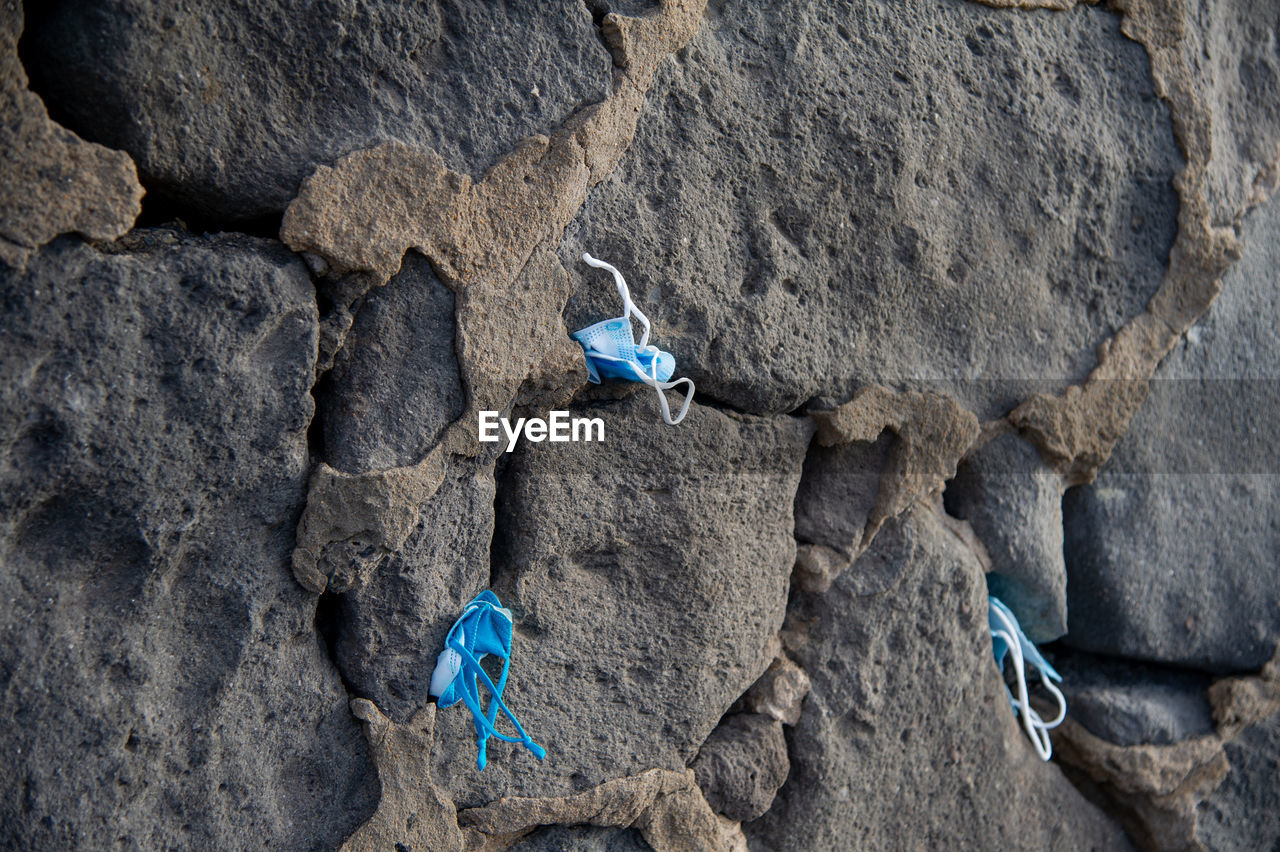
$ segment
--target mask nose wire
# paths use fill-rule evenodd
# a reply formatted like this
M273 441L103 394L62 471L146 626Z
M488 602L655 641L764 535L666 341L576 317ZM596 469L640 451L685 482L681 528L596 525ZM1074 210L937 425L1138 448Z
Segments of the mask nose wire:
M682 421L687 413L695 391L694 381L685 377L667 383L657 380L657 372L659 349L648 344L650 333L650 322L643 312L632 301L628 287L622 274L611 264L597 259L585 251L582 256L583 261L592 267L607 270L612 273L624 306L624 318L633 314L640 320L644 330L638 346L653 356L650 375L640 374L644 383L654 388L658 395L664 421L669 425L677 425ZM690 387L678 415L673 420L664 391L673 388L683 383Z

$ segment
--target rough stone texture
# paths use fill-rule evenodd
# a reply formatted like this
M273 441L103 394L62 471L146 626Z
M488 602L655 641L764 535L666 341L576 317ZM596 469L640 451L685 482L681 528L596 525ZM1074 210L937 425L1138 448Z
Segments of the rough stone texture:
M379 852L390 849L425 849L434 852L462 852L464 842L452 801L442 794L431 780L430 752L436 708L432 704L416 714L408 723L400 725L386 718L373 703L365 699L356 699L351 704L351 712L365 723L366 733L378 770L381 794L377 810L341 847L342 852Z
M469 849L506 849L509 843L540 825L634 826L656 852L747 852L740 826L714 815L695 783L692 772L654 769L636 775L611 779L583 792L563 796L534 798L507 797L484 806L459 812L459 822L467 832Z
M768 716L788 725L796 724L802 711L802 703L811 686L808 675L787 656L779 652L763 675L742 697L742 709L750 713Z
M1054 765L1041 763L1015 720L991 656L983 567L957 537L929 510L919 506L886 525L867 552L822 595L798 592L789 611L784 641L814 682L800 722L787 733L792 771L772 810L746 828L752 850L953 848L1125 849L1125 836L1071 786ZM857 577L864 573L878 573L894 580L869 595L860 591Z
M1225 807L1244 817L1227 831L1220 820L1211 829L1225 848L1261 848L1258 837L1270 829L1274 814L1264 808L1274 797L1273 781L1241 795L1241 782L1254 768L1275 760L1264 735L1255 735L1259 727L1267 728L1280 710L1280 650L1257 675L1224 678L1212 684L1208 691L1215 727L1211 734L1168 745L1119 746L1093 735L1069 717L1057 731L1058 758L1093 798L1107 801L1108 811L1121 821L1132 838L1144 849L1207 849L1199 835L1200 812ZM1235 767L1236 780L1213 805L1200 807L1233 771L1228 752L1245 756ZM1253 810L1253 801L1262 801L1263 809ZM1255 752L1248 745L1263 746Z
M438 281L424 257L407 255L400 273L385 287L372 291L357 313L333 367L316 395L323 431L325 461L342 472L357 473L415 464L439 441L446 427L464 413L466 400L455 354L454 295Z
M93 239L112 240L129 230L138 216L143 192L133 163L127 154L89 143L50 120L42 100L28 89L28 77L18 57L18 42L24 28L23 4L18 0L0 2L0 234L0 261L20 269L35 250L61 233L76 232Z
M732 416L694 404L678 428L663 424L647 392L571 413L605 420L605 442L575 444L521 443L505 474L498 507L494 589L517 616L507 703L548 755L539 763L522 748L493 742L484 774L476 772L474 734L469 714L457 707L438 718L436 776L452 790L459 807L474 807L513 789L527 796L559 795L653 767L683 769L731 704L764 672L775 654L771 641L781 625L795 552L791 508L812 426L804 418Z
M333 848L371 812L378 794L366 744L347 709L347 696L313 629L315 600L288 575L293 529L304 500L317 321L313 290L302 263L276 243L233 236L198 239L163 231L141 231L107 254L65 238L33 257L25 274L0 273L0 599L0 756L0 845L16 848Z
M614 829L594 827L552 827L535 831L509 848L510 852L648 852L652 849L635 829Z
M1271 656L1280 633L1280 463L1280 383L1280 335L1273 320L1280 312L1274 272L1280 262L1280 203L1272 202L1251 214L1242 235L1245 255L1223 280L1223 292L1208 315L1158 369L1149 400L1094 485L1070 491L1064 504L1070 633L1066 642L1084 650L1227 672L1255 669Z
M1025 633L1036 643L1057 639L1067 632L1067 578L1063 555L1062 478L1044 463L1035 447L1014 435L1002 435L985 444L959 465L955 479L945 492L946 505L952 514L968 521L983 544L991 564L987 579L989 591L1012 609Z
M804 535L826 540L802 544L798 549L795 583L806 591L820 593L864 551L884 522L916 503L940 495L947 480L955 476L958 461L980 437L978 419L949 396L911 392L893 393L875 384L859 390L850 401L834 409L813 413L818 427L817 443L823 447L862 446L837 452L841 462L830 470L810 468L810 483L797 502L797 517L805 520ZM881 469L874 504L866 511L867 471ZM885 432L894 436L886 455ZM853 531L852 539L842 538Z
M1206 191L1215 224L1230 225L1274 188L1280 175L1280 93L1280 5L1239 0L1200 0L1187 4L1186 55L1198 89L1214 117L1210 130L1212 156L1206 172Z
M789 769L786 743L781 722L768 716L757 714L742 713L726 716L703 744L691 766L699 785L712 809L734 821L745 822L762 816L773 803L776 792L785 780Z
M283 0L221 4L216 11L171 0L116 1L90 5L66 4L35 25L29 54L48 96L70 127L88 138L132 153L150 186L170 199L201 214L235 220L282 212L310 171L347 153L390 140L436 149L455 173L479 176L524 137L551 129L579 105L599 100L609 89L610 59L583 2L475 4Z
M1232 769L1219 787L1199 804L1198 837L1210 850L1224 850L1276 849L1280 844L1280 791L1275 782L1280 776L1280 712L1246 730L1224 749Z
M1068 713L1091 733L1117 745L1130 746L1146 744L1167 745L1206 735L1215 730L1208 695L1210 677L1202 673L1138 665L1080 654L1060 655L1054 657L1055 668L1063 675L1062 689L1067 700Z
M616 175L591 192L560 253L577 286L566 319L576 329L617 312L616 294L593 274L569 264L585 249L624 270L640 308L656 323L657 340L707 396L753 412L789 412L817 395L840 403L867 382L898 386L920 379L954 394L983 417L1004 414L1032 390L1080 379L1094 364L1094 347L1140 309L1158 286L1175 229L1176 199L1168 181L1181 164L1169 132L1168 113L1152 92L1148 61L1141 48L1120 35L1118 18L1100 9L1036 16L998 12L970 4L816 3L779 9L754 3L716 3L684 57L661 70L635 142Z

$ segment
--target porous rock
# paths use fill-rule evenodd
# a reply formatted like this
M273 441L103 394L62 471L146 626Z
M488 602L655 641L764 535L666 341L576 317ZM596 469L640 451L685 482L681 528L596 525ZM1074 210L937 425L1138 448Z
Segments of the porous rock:
M577 285L566 318L575 330L620 312L616 292L576 258L586 249L625 273L638 306L655 322L655 340L709 397L755 413L792 411L815 397L839 404L861 385L921 383L952 394L982 418L1003 415L1030 391L1080 380L1095 363L1095 347L1140 310L1159 284L1174 233L1177 201L1169 181L1181 165L1164 104L1156 98L1143 48L1122 36L1117 17L1101 8L1032 15L994 11L974 4L823 3L778 9L740 1L715 5L686 52L660 70L635 141L614 176L591 191L560 252Z
M748 713L727 715L703 744L691 765L698 783L711 807L717 812L737 822L745 822L763 815L772 804L777 790L785 780L789 767L786 744L781 722L768 716Z
M640 389L623 400L570 409L572 416L600 417L606 426L603 442L520 443L504 474L499 494L493 567L495 591L516 615L511 672L505 701L548 755L539 763L521 747L490 741L488 768L476 772L474 730L469 715L460 707L439 715L435 772L462 808L480 805L512 789L528 796L561 795L650 768L683 769L732 703L764 672L774 656L795 553L791 507L812 428L805 418L753 418L727 414L694 403L678 428L663 424L651 391Z
M68 125L86 138L132 153L149 185L172 201L203 215L242 220L282 211L313 168L390 139L436 150L456 173L479 176L523 138L555 127L577 106L599 100L609 89L611 62L586 6L578 0L558 0L554 4L376 3L294 0L224 4L212 9L166 0L66 5L34 26L30 55L43 81L43 93L55 103Z
M1062 689L1067 701L1068 714L1093 734L1117 745L1168 745L1212 733L1214 726L1208 691L1211 680L1209 676L1199 672L1144 665L1077 653L1055 655L1053 665L1063 676Z
M1146 403L1094 484L1069 491L1064 506L1070 645L1093 652L1202 668L1212 672L1248 671L1267 661L1280 637L1280 524L1280 389L1280 337L1273 319L1280 311L1273 273L1280 261L1280 203L1273 201L1251 213L1243 231L1244 257L1223 278L1223 291L1209 313L1161 364Z
M1280 841L1280 794L1275 781L1280 777L1280 712L1245 729L1236 739L1224 746L1230 770L1218 788L1202 800L1198 806L1197 837L1208 849L1228 851L1258 849L1274 849Z
M364 738L348 711L346 694L313 629L315 598L297 585L287 571L294 529L305 495L317 326L314 292L302 263L277 243L241 237L192 238L165 231L142 231L107 254L68 238L56 241L31 260L26 273L0 276L0 541L0 673L0 752L6 781L0 792L0 845L22 848L333 848L371 813L378 792Z
M420 461L440 439L444 429L463 413L467 402L455 355L454 294L437 280L426 259L416 254L406 255L401 271L386 286L370 292L356 314L350 331L317 395L324 440L323 451L326 462L341 471L356 473L410 465Z
M1127 846L1123 833L1065 779L1055 765L1041 762L1014 717L991 655L983 568L968 549L928 508L917 506L885 526L865 554L822 595L799 592L792 598L784 638L794 658L808 673L813 684L798 724L787 731L792 770L771 811L745 828L752 850L1010 847L1049 849L1119 849ZM856 577L864 569L892 574L896 581L873 595L859 594Z
M20 269L35 250L63 232L76 232L92 239L113 240L129 230L140 212L143 191L129 155L87 142L51 120L41 99L28 89L28 77L18 57L18 44L24 25L23 3L19 0L8 0L0 5L0 152L0 261Z
M1062 495L1064 487L1061 477L1044 463L1034 446L1010 433L988 441L960 464L954 482L947 486L945 497L949 512L968 521L983 544L991 563L988 583L989 591L1012 609L1025 633L1035 642L1047 642L1061 637L1067 630L1067 578L1063 555Z

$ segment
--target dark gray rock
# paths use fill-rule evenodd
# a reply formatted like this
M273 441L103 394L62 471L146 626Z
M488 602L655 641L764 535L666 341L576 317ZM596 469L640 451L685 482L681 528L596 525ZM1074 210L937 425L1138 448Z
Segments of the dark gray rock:
M1014 435L1004 435L989 442L959 465L954 481L948 486L944 496L949 513L969 521L991 558L991 571L988 575L988 589L1014 612L1023 631L1035 642L1047 642L1061 637L1067 630L1067 578L1063 556L1062 479L1045 464L1034 446Z
M814 441L809 450L795 504L795 535L799 543L829 547L849 560L854 556L877 500L881 480L895 437L887 431L874 442L853 442L827 448Z
M557 826L537 830L507 849L511 852L651 852L652 848L636 830L628 828L622 829L585 826Z
M1280 266L1280 203L1273 201L1250 215L1242 232L1244 255L1223 278L1223 291L1207 315L1159 366L1149 396L1094 484L1067 492L1064 508L1068 578L1069 645L1093 652L1202 668L1219 673L1257 669L1270 658L1280 637L1280 446L1280 335L1273 318L1280 315L1280 294L1275 285L1275 269Z
M417 3L290 0L194 6L171 0L56 5L56 13L32 19L26 55L44 96L59 118L86 138L131 153L149 189L200 214L240 220L282 211L314 167L388 139L435 148L453 171L478 177L525 136L554 129L575 107L601 99L608 89L612 63L582 0L534 4Z
M1280 761L1280 713L1247 729L1225 748L1231 770L1220 786L1199 804L1197 836L1210 850L1226 852L1280 848Z
M683 770L732 703L765 671L776 651L775 633L781 627L795 551L791 508L812 426L802 417L753 418L727 414L695 404L679 427L663 425L650 391L572 412L605 420L603 443L521 443L510 462L498 493L493 588L516 615L512 668L505 699L532 737L548 750L541 763L520 747L491 741L488 768L477 773L473 727L469 714L459 706L437 715L435 779L453 792L459 808L476 806L517 791L524 796L564 795L652 768Z
M1029 394L1081 379L1095 363L1095 346L1143 307L1160 282L1174 233L1177 202L1169 180L1181 166L1166 108L1153 94L1147 54L1119 31L1119 17L1101 8L1078 8L1070 14L1017 14L968 3L823 3L777 7L731 1L712 4L691 46L659 70L633 145L615 174L591 191L562 248L561 257L577 284L565 319L573 330L619 312L618 297L606 277L577 260L583 249L618 266L628 278L638 305L656 322L655 343L674 353L679 370L696 380L699 394L756 413L792 411L815 396L841 403L861 384L918 382L953 393L984 418L1003 414Z
M786 779L789 768L786 742L780 721L761 714L737 713L726 717L712 732L691 765L698 783L712 808L732 820L742 822L753 820L764 814L772 804L777 791Z
M325 593L321 625L343 677L358 695L372 700L388 717L403 723L428 702L429 680L449 629L467 602L488 585L495 496L492 455L487 459L451 458L441 488L419 508L421 518L403 545L393 552L383 553L354 573L354 582Z
M305 495L317 327L313 287L302 263L276 243L239 237L187 238L168 232L138 232L107 254L71 240L58 240L32 259L26 274L0 276L0 584L0 774L0 845L9 848L333 848L371 813L379 793L364 737L347 709L348 698L313 629L316 599L296 585L288 569L295 527Z
M436 444L446 426L462 415L466 401L455 353L454 294L438 281L426 259L414 251L406 255L400 272L386 286L371 291L357 312L331 372L324 378L317 396L324 438L324 461L341 471L354 473L415 464Z
M1055 655L1054 666L1063 676L1062 689L1067 700L1068 714L1095 735L1121 746L1167 745L1212 733L1215 727L1207 692L1212 678L1202 673L1139 665L1081 654Z
M792 771L772 810L745 827L752 850L963 848L1108 849L1127 848L1123 833L1075 790L1054 764L1041 763L1012 714L991 654L983 569L973 553L929 510L917 508L884 526L868 551L822 595L798 592L789 607L785 637L793 656L808 672L813 684L797 726L787 730ZM855 577L863 563L880 563L878 570L893 572L899 580L878 595L860 595Z

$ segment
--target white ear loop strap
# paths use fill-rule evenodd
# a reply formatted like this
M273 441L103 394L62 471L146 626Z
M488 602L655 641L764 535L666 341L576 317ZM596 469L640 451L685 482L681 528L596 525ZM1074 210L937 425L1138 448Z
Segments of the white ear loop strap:
M644 383L655 389L658 395L664 421L670 425L678 425L687 413L695 391L694 382L686 377L667 382L658 381L657 375L659 348L648 344L651 329L649 320L631 299L628 287L622 274L615 267L584 252L581 258L590 266L611 271L624 305L623 317L627 317L634 314L644 327L639 347L652 357L651 375L640 374ZM674 419L671 417L670 408L664 392L683 383L687 384L689 389L679 413Z
M1017 629L1001 611L993 609L1006 629L992 631L993 638L999 638L1005 641L1013 658L1018 692L1014 705L1022 719L1024 729L1032 741L1038 755L1044 761L1049 761L1052 751L1052 746L1047 732L1061 723L1065 717L1066 703L1061 691L1042 672L1041 683L1054 695L1059 706L1059 713L1052 722L1045 722L1029 702L1024 659L1020 645L1016 637Z

